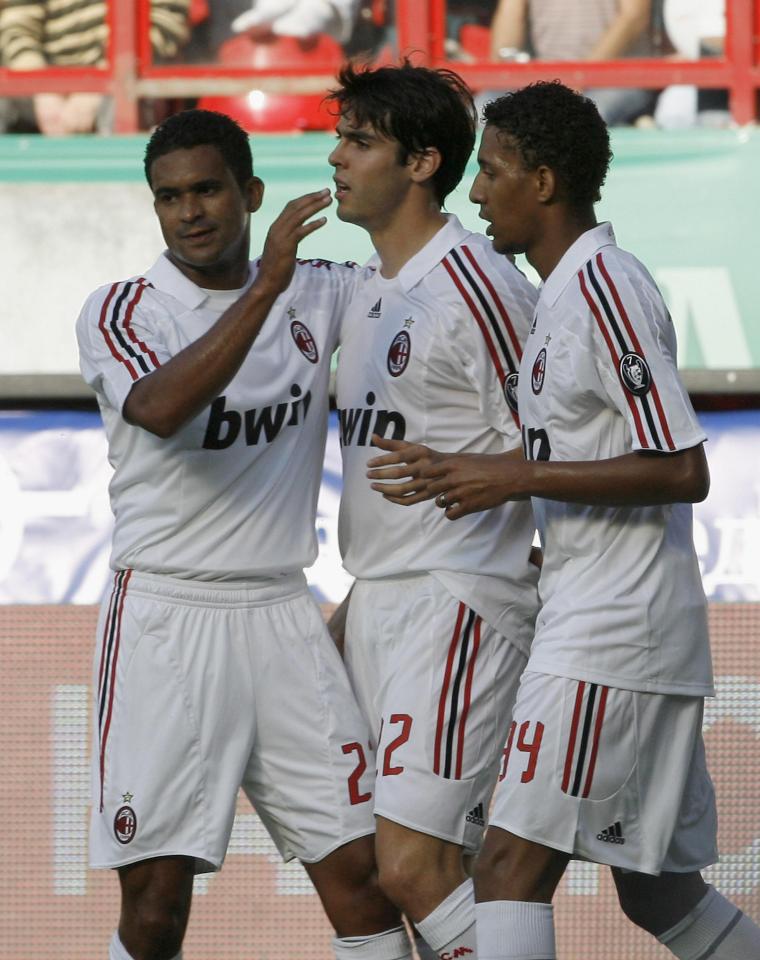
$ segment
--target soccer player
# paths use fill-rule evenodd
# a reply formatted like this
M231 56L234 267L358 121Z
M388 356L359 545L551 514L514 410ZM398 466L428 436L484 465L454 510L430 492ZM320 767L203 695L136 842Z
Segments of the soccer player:
M717 859L714 793L706 768L701 730L704 697L713 691L705 603L692 540L692 504L705 498L710 480L702 447L704 436L676 371L674 327L654 281L639 261L617 247L610 223L597 224L594 209L611 159L608 132L592 102L558 83L539 83L500 98L485 107L486 125L471 193L499 253L524 253L544 281L523 355L517 394L525 459L480 456L441 458L436 452L398 444L375 464L375 481L411 476L394 489L385 481L374 485L397 502L434 496L454 528L467 516L532 497L544 553L540 584L542 604L529 661L518 693L508 745L504 777L497 792L491 825L475 870L478 945L481 958L550 960L556 956L551 899L571 856L610 865L624 912L683 960L749 960L760 955L760 929L704 880L699 870Z
M326 429L329 366L343 309L356 278L352 267L320 262L295 263L297 243L322 225L325 217L309 220L331 201L327 189L290 202L268 233L261 261L249 264L250 216L260 205L264 184L254 175L248 135L228 117L205 111L189 111L172 117L155 131L146 149L145 170L167 250L145 274L98 289L86 302L77 324L82 373L98 395L114 470L110 492L115 518L112 593L102 606L94 678L96 692L90 863L119 870L122 898L120 923L110 945L110 960L165 960L179 956L191 904L193 875L222 867L241 784L285 859L301 859L337 932L336 954L361 959L408 957L409 943L396 908L378 892L373 852L372 757L364 751L369 736L340 659L305 583L302 569L316 557L314 521Z
M339 526L344 565L356 579L350 596L345 633L345 659L353 685L377 743L376 852L381 885L439 957L474 955L474 897L462 856L478 849L504 746L516 683L525 663L537 607L537 569L528 561L534 529L529 503L511 504L452 526L431 503L403 513L372 492L366 474L374 435L433 443L448 451L495 453L519 447L515 397L518 364L536 300L535 288L483 236L468 231L440 208L461 179L475 140L476 115L468 89L454 73L404 65L373 70L346 66L331 97L340 109L336 146L332 154L338 217L367 229L375 248L374 271L351 300L342 328L337 387L344 474Z

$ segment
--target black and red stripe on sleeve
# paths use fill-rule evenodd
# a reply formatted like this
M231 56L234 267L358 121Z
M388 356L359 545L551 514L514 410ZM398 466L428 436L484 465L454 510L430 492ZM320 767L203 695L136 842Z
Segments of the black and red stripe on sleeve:
M622 380L621 361L627 354L634 354L646 363L647 359L618 289L604 262L603 254L599 251L577 274L582 295L587 303L605 342L628 405L638 441L642 449L652 449L662 451L675 451L675 446L657 385L653 378L646 392L633 393Z

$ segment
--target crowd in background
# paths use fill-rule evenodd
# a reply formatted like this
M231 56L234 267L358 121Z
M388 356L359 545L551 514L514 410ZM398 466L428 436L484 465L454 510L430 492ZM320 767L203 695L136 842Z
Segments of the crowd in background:
M725 0L447 0L446 54L454 61L493 60L505 62L581 60L600 61L632 57L673 56L693 58L722 55L725 32ZM150 0L150 37L154 62L260 67L333 53L336 58L359 55L391 59L398 56L391 0L213 0ZM15 70L73 66L104 66L108 55L107 0L41 0L0 0L0 66ZM609 125L631 124L682 127L697 124L727 125L730 121L725 91L701 90L688 86L658 90L627 88L586 89ZM60 94L42 91L32 98L0 98L0 132L40 132L54 136L95 131L108 133L112 126L112 107L107 97L91 93ZM495 91L480 91L482 101Z

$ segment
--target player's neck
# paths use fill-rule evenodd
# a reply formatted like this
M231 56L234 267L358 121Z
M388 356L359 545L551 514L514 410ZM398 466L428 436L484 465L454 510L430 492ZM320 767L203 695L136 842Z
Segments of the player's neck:
M438 207L431 204L421 209L407 212L404 216L397 216L381 227L370 232L372 242L381 262L380 274L387 279L394 278L408 261L418 253L438 232L447 222L445 216Z
M526 257L543 281L551 274L566 252L580 236L597 225L597 221L593 209L578 215L554 217L552 222L546 224L546 228L537 236L535 242L526 252Z

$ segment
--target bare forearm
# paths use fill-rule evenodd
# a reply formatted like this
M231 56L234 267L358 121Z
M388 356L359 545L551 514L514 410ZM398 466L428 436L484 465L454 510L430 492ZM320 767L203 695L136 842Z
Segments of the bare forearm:
M271 285L256 282L235 304L230 307L210 330L158 369L135 384L127 398L122 411L125 419L163 438L171 436L205 407L224 389L237 372L256 338L277 296L277 290Z
M619 14L603 35L599 39L588 55L587 60L600 60L613 59L624 55L646 29L649 23L651 6L650 0L627 0L621 4Z
M680 502L698 502L706 497L709 487L709 477L701 446L667 455L634 453L606 460L587 462L531 462L524 465L525 474L524 487L533 496L562 501L612 506L640 506Z
M526 0L501 0L493 19L491 26L492 57L498 58L499 50L506 48L524 49L526 45L526 23L527 19Z
M446 455L422 445L373 438L374 442L388 453L370 460L368 474L372 488L394 504L411 505L434 498L449 519L453 520L470 513L491 509L508 501L525 500L531 497L602 506L643 506L663 503L698 502L706 497L709 487L709 473L702 445L669 454L630 453L611 459L579 462L557 461L525 461L512 452L496 455L464 454Z

